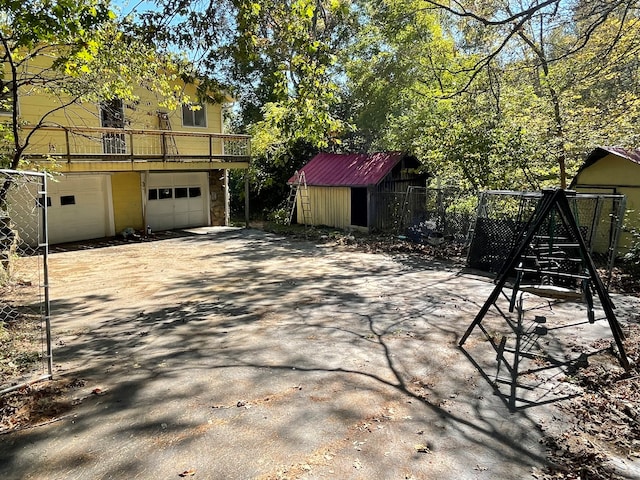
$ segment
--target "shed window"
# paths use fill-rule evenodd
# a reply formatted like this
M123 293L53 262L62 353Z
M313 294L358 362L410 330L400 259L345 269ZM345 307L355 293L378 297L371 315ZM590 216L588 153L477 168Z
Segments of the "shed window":
M201 188L199 187L190 187L189 190L189 196L190 198L199 197L201 196Z
M175 188L175 198L187 198L188 196L188 189L185 187L177 187L179 188Z
M157 200L158 198L158 190L156 189L149 189L148 194L148 199L151 200Z
M60 203L62 206L69 205L75 205L75 196L73 195L67 195L65 196L61 196L60 199Z

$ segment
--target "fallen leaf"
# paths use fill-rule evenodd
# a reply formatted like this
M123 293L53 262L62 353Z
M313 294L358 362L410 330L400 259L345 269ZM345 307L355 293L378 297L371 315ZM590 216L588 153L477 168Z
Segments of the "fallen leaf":
M189 469L179 474L180 477L183 477L194 476L196 472L195 469Z
M431 452L428 446L424 444L416 444L415 447L416 451L420 453L429 453Z

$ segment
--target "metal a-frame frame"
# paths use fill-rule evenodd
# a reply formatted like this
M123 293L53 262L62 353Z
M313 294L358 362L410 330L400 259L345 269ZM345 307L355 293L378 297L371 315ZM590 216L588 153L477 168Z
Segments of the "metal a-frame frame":
M554 190L544 190L542 198L523 232L520 241L516 245L498 275L494 289L459 342L459 346L463 346L472 331L481 323L491 306L495 304L507 281L509 275L519 263L532 240L543 224L553 212L557 212L565 228L573 237L578 244L588 274L593 287L598 296L613 335L619 354L620 364L629 371L630 365L623 346L624 333L615 316L613 303L610 298L598 273L588 248L582 236L571 209L565 190L556 189Z

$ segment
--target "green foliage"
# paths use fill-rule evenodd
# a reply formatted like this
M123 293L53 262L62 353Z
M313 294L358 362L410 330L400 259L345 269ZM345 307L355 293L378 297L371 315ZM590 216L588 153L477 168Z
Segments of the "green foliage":
M280 207L270 212L267 216L267 220L274 223L278 225L287 225L289 220L290 211L285 207Z
M174 81L185 73L185 61L172 55L160 55L154 45L142 40L128 20L118 20L108 1L98 0L58 0L51 2L32 0L5 2L5 15L0 18L0 57L4 70L0 96L1 106L12 113L9 120L0 126L0 138L2 142L1 165L17 169L34 129L47 124L49 117L56 111L71 105L119 98L125 101L136 100L135 88L142 86L160 95L162 107L172 109L189 100ZM51 100L52 108L26 130L18 112L18 96L23 97L30 95L47 95Z
M273 162L285 163L290 151L301 141L316 148L327 148L340 141L338 137L346 127L345 122L332 113L339 99L334 69L337 51L344 33L343 22L349 12L346 2L334 0L328 2L305 0L282 2L274 0L264 0L260 2L239 2L237 15L240 28L238 35L240 39L234 58L245 81L257 73L251 67L260 66L259 78L255 79L261 96L253 99L259 103L259 114L247 119L251 123L243 123L254 138L253 147L256 155L268 157Z
M255 215L265 218L273 211L283 206L283 202L288 198L289 188L287 182L294 172L299 169L315 155L318 151L315 147L303 141L299 141L288 148L287 152L276 161L267 155L257 156L253 158L249 168L251 211ZM230 183L232 208L234 212L242 211L244 207L244 177L239 174L232 174Z
M443 3L426 0L290 0L222 0L218 2L165 1L159 11L143 15L143 31L167 45L173 42L201 59L200 69L235 92L239 101L234 124L238 131L252 133L255 159L251 168L252 188L259 209L274 209L287 195L286 181L316 150L348 151L405 150L423 161L424 169L446 183L468 189L532 189L560 185L576 172L586 153L599 145L637 146L640 136L640 34L638 18L626 8L630 2L595 0L591 4L561 0L538 2L519 12L517 3L492 1ZM309 154L299 152L301 144Z
M640 104L638 46L640 39L636 18L628 17L623 24L613 5L601 22L596 22L586 12L577 25L564 17L571 9L553 12L553 6L536 14L535 20L525 21L521 29L511 30L512 24L496 22L489 29L478 18L494 19L508 13L500 10L500 4L463 2L455 4L459 11L473 12L474 16L454 15L446 8L424 8L425 1L388 0L381 2L363 2L360 29L353 47L344 54L348 79L345 111L357 128L344 142L353 148L399 150L412 152L425 163L425 169L448 183L456 183L464 188L533 189L561 184L565 167L569 177L576 172L586 153L598 145L637 146L639 129L638 110Z

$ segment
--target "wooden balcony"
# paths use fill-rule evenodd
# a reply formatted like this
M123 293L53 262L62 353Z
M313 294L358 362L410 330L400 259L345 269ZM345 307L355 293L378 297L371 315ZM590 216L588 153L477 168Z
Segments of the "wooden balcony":
M53 160L63 171L102 170L116 171L127 170L170 169L188 170L195 169L219 169L248 168L251 153L250 136L242 135L207 133L164 130L147 130L79 127L42 127L35 132L24 157L34 162L46 159Z

